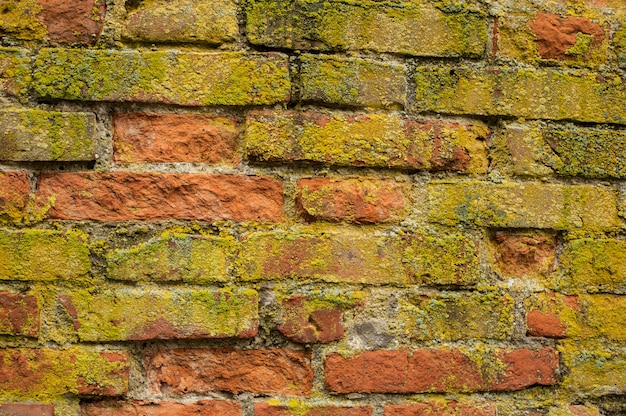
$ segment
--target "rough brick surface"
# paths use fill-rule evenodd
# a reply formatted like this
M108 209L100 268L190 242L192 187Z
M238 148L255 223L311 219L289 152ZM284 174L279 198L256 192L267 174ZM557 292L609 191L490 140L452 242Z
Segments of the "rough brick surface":
M5 403L0 405L0 415L5 416L54 416L54 405L48 404L41 404L19 403Z
M445 403L435 402L431 402L411 404L390 404L385 406L384 411L384 416L407 416L422 415L445 416L495 416L497 413L494 405L489 403L479 403L450 401Z
M151 290L131 289L129 290L108 290L99 294L92 295L85 291L76 291L60 295L59 300L69 315L80 340L85 341L109 341L159 339L250 337L256 335L258 325L257 296L256 291L234 292L199 290Z
M40 308L36 297L32 295L7 292L0 292L0 333L12 335L21 335L31 337L35 337L39 334L40 326Z
M511 233L500 231L494 234L492 240L495 247L495 259L500 270L506 275L521 277L527 274L535 274L546 275L552 271L555 266L557 242L556 236L550 233L532 232Z
M27 171L5 171L0 173L0 220L8 220L19 221L24 217L27 204L29 199L30 185L30 177Z
M105 2L96 0L75 0L71 1L63 0L37 0L41 6L41 11L37 14L37 18L44 24L48 32L48 37L52 42L67 43L95 44L102 31L105 15Z
M272 405L265 403L256 403L254 406L254 412L255 416L290 416L294 415L317 416L372 416L372 410L369 406L353 407L331 406L297 406L293 407L276 405Z
M118 172L101 174L93 173L74 173L44 174L40 176L39 187L36 197L41 201L53 201L47 217L53 219L91 220L106 221L180 219L208 221L225 220L244 221L248 220L277 221L281 219L283 199L281 182L268 177L233 175L177 174L149 174Z
M306 112L280 112L265 111L252 113L249 117L245 136L247 155L254 160L295 162L304 161L344 166L389 167L416 170L485 172L487 165L484 141L488 131L482 124L462 125L432 120L424 122L403 119L397 115Z
M359 223L391 222L401 220L406 214L409 203L407 196L409 188L406 184L399 183L388 180L335 180L328 178L312 178L298 180L298 188L297 203L304 217L311 220L344 221Z
M183 416L206 415L239 416L242 414L241 406L237 403L223 400L203 400L192 403L180 403L168 401L156 402L132 401L116 401L107 400L103 401L82 403L81 407L80 416L161 416L178 415Z
M51 99L169 103L189 106L208 105L237 105L270 104L288 101L290 94L287 57L278 53L248 54L231 52L217 53L201 53L152 51L148 52L92 50L44 49L38 54L34 74L35 90L42 98Z
M32 79L30 75L30 68L31 60L27 49L9 48L0 48L0 94L12 97L16 97L23 100L32 83Z
M576 340L567 342L561 342L558 347L564 366L570 371L563 379L563 387L571 391L585 391L592 395L615 394L622 394L626 389L626 353L622 345L603 341L587 341Z
M0 387L5 395L27 395L45 397L70 393L85 395L118 396L125 394L128 388L129 371L128 354L120 351L99 351L93 348L75 347L70 349L32 348L8 348L0 350Z
M149 163L184 162L236 164L240 159L237 153L238 141L237 121L231 118L188 114L118 113L113 117L114 141L114 160L123 163Z
M0 111L0 160L13 161L87 161L95 159L94 145L95 139L95 115L88 113L52 112L37 110L30 110L26 111Z
M193 393L204 393L212 391L266 393L297 395L308 395L312 389L313 372L310 364L311 356L309 352L274 349L264 350L185 349L148 351L145 363L151 388L155 392L178 395Z

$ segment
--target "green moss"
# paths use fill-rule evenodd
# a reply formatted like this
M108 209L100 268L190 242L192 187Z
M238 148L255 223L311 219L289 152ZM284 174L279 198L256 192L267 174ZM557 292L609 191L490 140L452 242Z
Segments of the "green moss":
M85 290L72 292L66 296L68 300L64 303L68 309L68 313L74 322L79 339L83 341L115 341L124 340L194 338L215 338L232 337L255 330L258 322L257 293L252 290L195 290L181 289L159 290L131 289L106 289L96 293Z
M192 236L178 233L167 232L162 236L135 247L114 252L107 256L108 266L108 277L112 279L121 280L144 281L148 280L159 281L180 281L192 283L222 282L228 280L228 270L229 258L234 250L234 242L232 238Z
M157 51L153 52L56 49L44 49L38 54L34 75L36 92L42 97L75 100L163 102L185 105L233 105L270 104L286 100L290 92L287 58L278 54L209 53L194 53Z
M39 230L25 230L20 232L0 231L0 280L53 280L58 279L73 280L85 277L91 268L88 249L86 243L86 236L81 233L72 232L64 233L55 231Z

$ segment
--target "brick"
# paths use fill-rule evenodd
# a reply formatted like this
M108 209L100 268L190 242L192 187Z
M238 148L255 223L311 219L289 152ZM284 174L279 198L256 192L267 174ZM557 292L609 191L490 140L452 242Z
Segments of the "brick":
M623 69L626 68L626 25L621 25L617 30L613 38L613 44L617 63L619 67Z
M362 301L354 299L335 299L328 297L295 295L282 299L280 308L283 321L276 328L291 341L301 343L327 343L342 339L344 335L343 311L362 305Z
M469 125L433 120L419 122L403 118L396 114L381 114L327 113L308 111L256 111L249 114L245 136L247 156L254 161L289 162L305 161L343 166L385 167L414 170L451 171L485 173L488 165L484 140L489 131L486 126L480 123Z
M496 416L496 407L491 403L486 403L466 401L459 402L454 400L447 402L436 402L391 404L384 405L384 416L420 416L424 415L441 416Z
M542 276L546 276L554 270L556 258L557 238L555 234L547 232L535 231L516 232L498 231L493 234L492 239L495 249L495 262L504 275L508 276L521 277L528 275L534 276L538 275Z
M388 5L370 1L361 1L357 3L311 1L256 0L249 3L246 12L246 32L249 43L282 48L327 50L364 50L378 52L387 52L417 56L455 56L482 57L487 41L486 19L481 13L464 8L453 11L446 11L428 4L405 3Z
M223 400L202 400L192 403L180 403L169 401L154 402L146 401L122 401L104 400L102 401L81 403L80 416L164 416L175 415L184 416L207 415L241 416L242 412L241 405L235 402Z
M488 116L508 116L532 119L574 120L582 122L611 123L626 124L626 107L613 105L626 100L626 84L617 76L602 76L592 72L579 70L567 72L553 69L517 69L505 67L480 68L452 67L417 67L415 74L417 110L450 114L470 114Z
M400 240L377 236L358 231L316 233L312 230L305 229L301 231L285 232L260 232L249 235L242 241L240 254L237 259L237 267L242 279L246 281L271 280L294 278L301 280L313 279L328 282L341 282L370 284L409 283L408 277L402 266L402 244Z
M147 351L145 366L152 392L175 395L221 391L234 393L245 392L270 394L307 395L311 392L313 375L310 352L275 349L257 350L210 349L170 349Z
M361 224L385 222L396 222L401 220L406 216L409 203L407 195L410 188L408 184L385 179L351 179L343 180L327 178L308 178L297 181L298 192L296 198L296 204L306 220L319 220L335 222L345 221Z
M60 295L59 300L72 320L76 333L81 341L123 341L128 340L224 338L233 337L248 338L256 335L258 328L258 307L257 294L254 290L240 291L221 291L197 289L171 289L165 290L132 288L134 289L107 289L95 294L78 290Z
M540 293L525 300L527 312L527 320L528 334L536 336L557 337L564 337L580 339L599 338L617 341L626 341L626 332L624 328L626 324L626 297L617 295L565 295L550 293Z
M53 219L114 221L182 219L205 221L230 220L239 221L277 221L281 219L283 202L282 183L278 180L267 177L236 175L133 173L127 172L98 173L45 173L40 175L36 198L40 201L53 201L46 217Z
M37 337L40 330L40 308L36 297L30 294L14 293L4 291L0 293L0 334L17 335L21 335L29 337Z
M114 161L124 163L146 163L187 162L221 164L239 164L237 120L227 117L216 117L197 114L173 114L163 113L159 114L139 113L116 113L113 117L114 141Z
M403 237L405 247L402 260L411 278L418 283L437 286L469 286L477 284L481 277L479 248L477 242L469 236L459 233L447 235L442 233L436 235L424 234L416 234Z
M5 95L11 97L16 97L24 102L32 83L31 70L31 59L29 56L29 51L25 49L13 48L0 48L0 96Z
M83 395L116 396L124 395L128 390L129 366L128 353L120 351L103 351L85 347L76 347L68 349L35 348L9 348L0 350L0 387L5 397L14 396L22 397L27 396L40 399L70 393Z
M472 354L452 349L419 349L410 352L406 350L386 350L368 351L349 357L343 357L337 353L332 353L326 357L324 365L326 388L334 393L356 393L360 392L379 393L463 392L482 391L513 391L536 385L551 385L558 382L557 370L559 366L559 357L553 348L543 348L538 350L520 349L512 350L496 349L478 353L488 366L481 368L477 361L472 361Z
M339 105L372 107L403 108L406 103L406 83L405 68L401 65L362 59L303 54L300 58L300 99L305 101Z
M254 403L254 416L317 416L372 416L372 410L370 406L351 407L330 405L314 406L303 403L299 403L295 405L291 403L288 406L276 405L265 403Z
M30 176L28 172L24 171L0 171L0 220L21 221L25 216L29 200L30 186Z
M596 67L607 63L608 37L608 23L603 21L593 21L585 17L577 16L562 16L551 13L540 12L532 14L508 14L498 18L497 23L497 56L517 59L527 62L536 63L548 61Z
M0 230L0 280L22 280L45 281L60 279L72 281L86 276L91 267L88 248L85 242L86 236L75 232L62 233L58 231L26 229L18 232Z
M63 0L36 0L41 6L41 11L37 14L37 18L43 23L49 33L47 37L51 42L66 43L95 44L101 34L105 17L106 6L104 1L96 0L75 0L71 1Z
M626 350L622 344L609 343L604 340L585 341L577 340L559 342L557 347L560 353L564 367L568 370L563 379L562 387L567 390L576 392L583 391L589 396L612 394L623 394L626 390Z
M514 321L513 311L514 301L510 295L497 293L458 293L450 292L428 296L414 296L400 302L400 319L404 324L404 333L411 338L418 340L435 340L442 341L476 339L498 339L503 340L512 336Z
M575 290L579 289L591 292L603 292L626 293L626 241L614 239L599 239L584 238L570 241L565 244L562 255L559 259L562 273L554 278L554 283L557 288L565 290Z
M228 238L170 233L166 233L161 236L139 245L109 253L107 257L107 277L114 280L137 281L180 282L192 283L224 282L229 280L229 259L234 253L234 241Z
M37 16L43 9L44 2L35 0L23 1L10 0L3 2L4 11L0 17L0 38L12 38L22 40L40 40L44 39L48 32L44 24Z
M276 53L252 53L248 54L236 52L204 53L165 51L122 51L86 49L42 49L37 56L33 76L36 93L43 99L53 99L99 101L122 101L175 104L187 106L222 105L263 105L289 101L290 85L287 56Z
M4 403L0 405L0 416L54 416L54 405L52 404L17 403Z
M212 0L208 2L199 2L191 0L178 0L174 2L160 0L148 3L140 3L135 9L131 9L127 16L122 33L123 38L127 40L157 43L179 43L204 43L212 45L217 45L235 40L239 33L237 19L237 3L231 0Z
M620 221L618 217L616 194L610 187L584 185L576 186L527 182L526 183L503 182L498 184L474 181L458 182L432 181L429 186L429 217L431 221L448 225L466 223L484 226L509 228L592 229L615 229L620 227Z
M95 114L78 112L74 113L30 109L23 111L0 111L0 160L11 161L91 161L95 159L94 143L95 144Z

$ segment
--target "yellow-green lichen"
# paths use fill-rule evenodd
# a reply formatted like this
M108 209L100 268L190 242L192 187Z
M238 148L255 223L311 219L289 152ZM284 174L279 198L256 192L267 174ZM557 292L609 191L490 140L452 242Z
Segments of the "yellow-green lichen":
M0 0L0 32L16 39L23 40L42 40L48 33L46 28L37 16L42 10L42 6L40 2L35 0Z
M32 84L31 67L31 59L26 49L8 48L0 48L0 92L10 96L18 97L22 101L26 101L26 96Z

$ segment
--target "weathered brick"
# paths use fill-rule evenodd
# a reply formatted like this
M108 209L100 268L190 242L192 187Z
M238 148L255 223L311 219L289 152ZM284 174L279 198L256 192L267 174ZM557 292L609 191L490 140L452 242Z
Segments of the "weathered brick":
M564 176L579 176L591 178L626 178L626 130L614 128L592 127L580 127L572 125L563 125L535 123L521 124L507 124L504 138L497 143L504 153L501 159L496 156L496 164L501 169L517 175L544 175L554 172Z
M303 403L294 404L290 403L288 406L282 405L276 405L265 403L255 403L254 408L254 415L257 416L341 416L372 416L372 410L370 406L350 407L331 405L320 405L314 406Z
M103 29L106 7L105 2L98 0L36 0L41 6L41 10L36 17L41 21L48 31L47 37L51 42L68 43L93 44L97 41Z
M401 321L405 323L404 330L409 337L419 340L443 340L488 339L507 339L512 335L514 320L513 311L514 302L512 297L506 294L494 293L458 293L451 292L428 296L414 296L400 302L400 312Z
M0 48L0 94L12 97L18 97L23 101L32 83L31 70L31 61L28 50L15 48Z
M567 72L553 69L517 69L506 67L480 68L452 67L417 67L415 74L417 110L438 112L450 114L471 114L488 116L495 115L519 117L534 119L573 120L584 122L590 122L626 124L626 107L614 104L626 101L626 84L617 76L604 76L586 71Z
M403 283L410 282L402 266L402 245L401 240L369 234L355 230L334 232L330 231L320 234L308 229L297 232L261 232L252 234L243 240L240 254L237 260L239 273L243 280L272 280L290 278L320 280L330 282L343 282L372 284Z
M613 40L613 44L616 57L617 63L620 68L626 68L626 25L621 25L617 30L614 36Z
M83 347L75 347L70 349L32 348L10 348L0 350L0 388L5 396L16 396L21 397L25 395L35 398L44 398L71 393L85 395L112 396L124 395L128 391L129 368L128 353L120 351L104 351Z
M495 250L495 262L502 273L507 276L522 277L526 275L535 275L546 276L554 269L556 256L557 242L557 238L554 233L535 231L513 232L499 231L494 233L492 239Z
M180 219L207 221L225 220L244 221L248 220L269 221L281 220L283 200L282 181L267 177L236 175L133 173L127 172L99 173L68 173L42 174L39 178L38 190L36 194L38 201L53 201L47 216L51 219L91 220L108 221Z
M260 111L249 114L245 136L248 157L256 161L285 162L303 161L345 166L388 167L413 170L452 171L484 173L488 165L484 140L489 131L482 123L467 125L436 120L420 122L403 118L395 114L367 114L282 111Z
M21 335L32 337L38 336L40 329L40 308L36 297L30 294L15 293L7 292L0 292L0 334Z
M252 53L248 54L236 52L204 53L166 51L122 51L86 49L42 49L36 59L34 74L35 91L43 99L54 99L104 101L124 101L177 104L186 106L271 104L288 101L290 94L290 84L287 56L276 53Z
M313 375L310 361L312 353L305 351L297 351L276 349L258 350L208 349L168 349L170 350L148 350L145 364L150 385L153 392L176 395L220 391L235 393L243 392L297 395L307 395L311 392Z
M626 390L626 349L623 344L614 344L603 341L589 341L574 340L570 341L560 341L557 346L564 366L568 371L564 377L562 384L563 388L576 392L583 391L588 395L625 394Z
M29 200L30 186L30 177L28 172L24 171L0 171L0 220L20 221L24 218Z
M406 2L390 4L383 4L373 1L362 1L355 3L335 1L324 2L320 1L257 0L249 2L246 12L246 32L250 43L283 48L329 50L365 50L379 52L388 52L418 56L460 56L481 57L487 45L487 27L485 17L479 12L466 9L447 10L423 3Z
M140 3L137 8L129 10L123 30L122 35L126 40L158 43L165 42L203 43L217 45L234 40L238 34L237 11L237 2L230 0L213 0L206 2L200 2L192 0L180 0L174 1L156 0L158 1Z
M566 296L552 293L548 294L543 293L534 295L526 300L528 334L536 336L579 338L601 338L618 341L626 341L626 297L617 295L574 295Z
M233 337L248 338L256 335L258 328L258 307L257 294L254 290L242 291L221 291L197 289L135 289L107 289L95 294L78 290L60 295L59 300L70 316L79 339L83 341L119 341L123 340L221 338Z
M514 228L589 229L615 229L620 227L617 209L617 196L614 190L606 187L585 185L575 186L529 182L525 183L504 182L498 184L474 181L456 182L433 181L428 187L429 195L429 216L431 221L449 225L455 225L461 223L471 223L482 226Z
M402 260L410 276L416 282L429 285L442 286L455 285L466 286L478 284L481 276L478 244L474 239L461 233L446 235L441 232L436 235L424 234L409 235L404 237L405 247Z
M117 280L140 281L178 282L196 283L223 282L228 280L229 257L234 253L234 241L229 238L167 233L145 243L126 249L113 252L107 255L107 277Z
M547 60L553 62L558 61L570 64L598 67L607 63L608 37L605 31L609 25L602 21L592 21L588 18L577 16L561 16L556 14L539 12L534 14L507 14L497 18L497 49L498 56L517 59L528 62L536 63Z
M346 58L330 56L305 54L300 57L300 97L303 101L320 102L330 104L356 106L403 108L406 103L406 81L405 68L401 65L354 58Z
M54 416L54 405L50 404L19 403L4 403L0 405L0 416Z
M238 139L237 120L226 117L216 117L197 114L173 114L163 113L159 114L139 113L116 113L113 117L114 141L114 161L123 163L186 162L236 164L240 161L237 153Z
M336 299L325 297L296 295L282 299L281 306L282 323L276 327L281 333L292 341L302 343L327 343L343 338L345 331L343 323L343 311L363 304L361 300L351 299Z
M62 279L70 281L87 275L91 267L88 248L83 240L87 237L79 233L69 232L65 233L56 231L27 229L17 232L0 230L0 280L47 280Z
M412 416L421 415L444 416L497 416L496 408L494 404L468 401L456 401L442 402L432 401L434 402L394 404L387 404L384 408L384 416Z
M374 392L379 393L461 392L480 391L510 391L521 390L532 385L552 385L558 381L557 370L559 366L559 360L556 351L550 347L536 350L522 349L511 350L497 349L477 353L480 357L454 349L419 349L410 352L406 350L389 350L367 351L348 358L335 352L325 358L324 369L327 389L335 393ZM481 367L478 362L487 363Z
M95 159L94 145L95 139L95 114L78 112L74 113L30 109L23 111L0 111L0 160L11 161L90 161Z
M570 241L565 244L562 254L559 259L562 273L554 278L554 283L556 287L565 291L576 291L581 289L590 292L603 292L626 293L626 241L613 239L598 239L584 238Z
M212 415L231 416L241 416L242 412L241 405L235 402L222 400L203 400L192 403L180 403L169 401L152 402L148 401L122 401L104 400L102 401L81 403L80 416L169 416L173 415L182 416Z
M409 204L407 195L410 188L408 184L386 179L351 179L343 180L327 178L308 178L299 180L297 185L298 191L296 198L296 203L301 214L308 220L322 220L336 222L344 221L358 223L398 222L406 216Z

